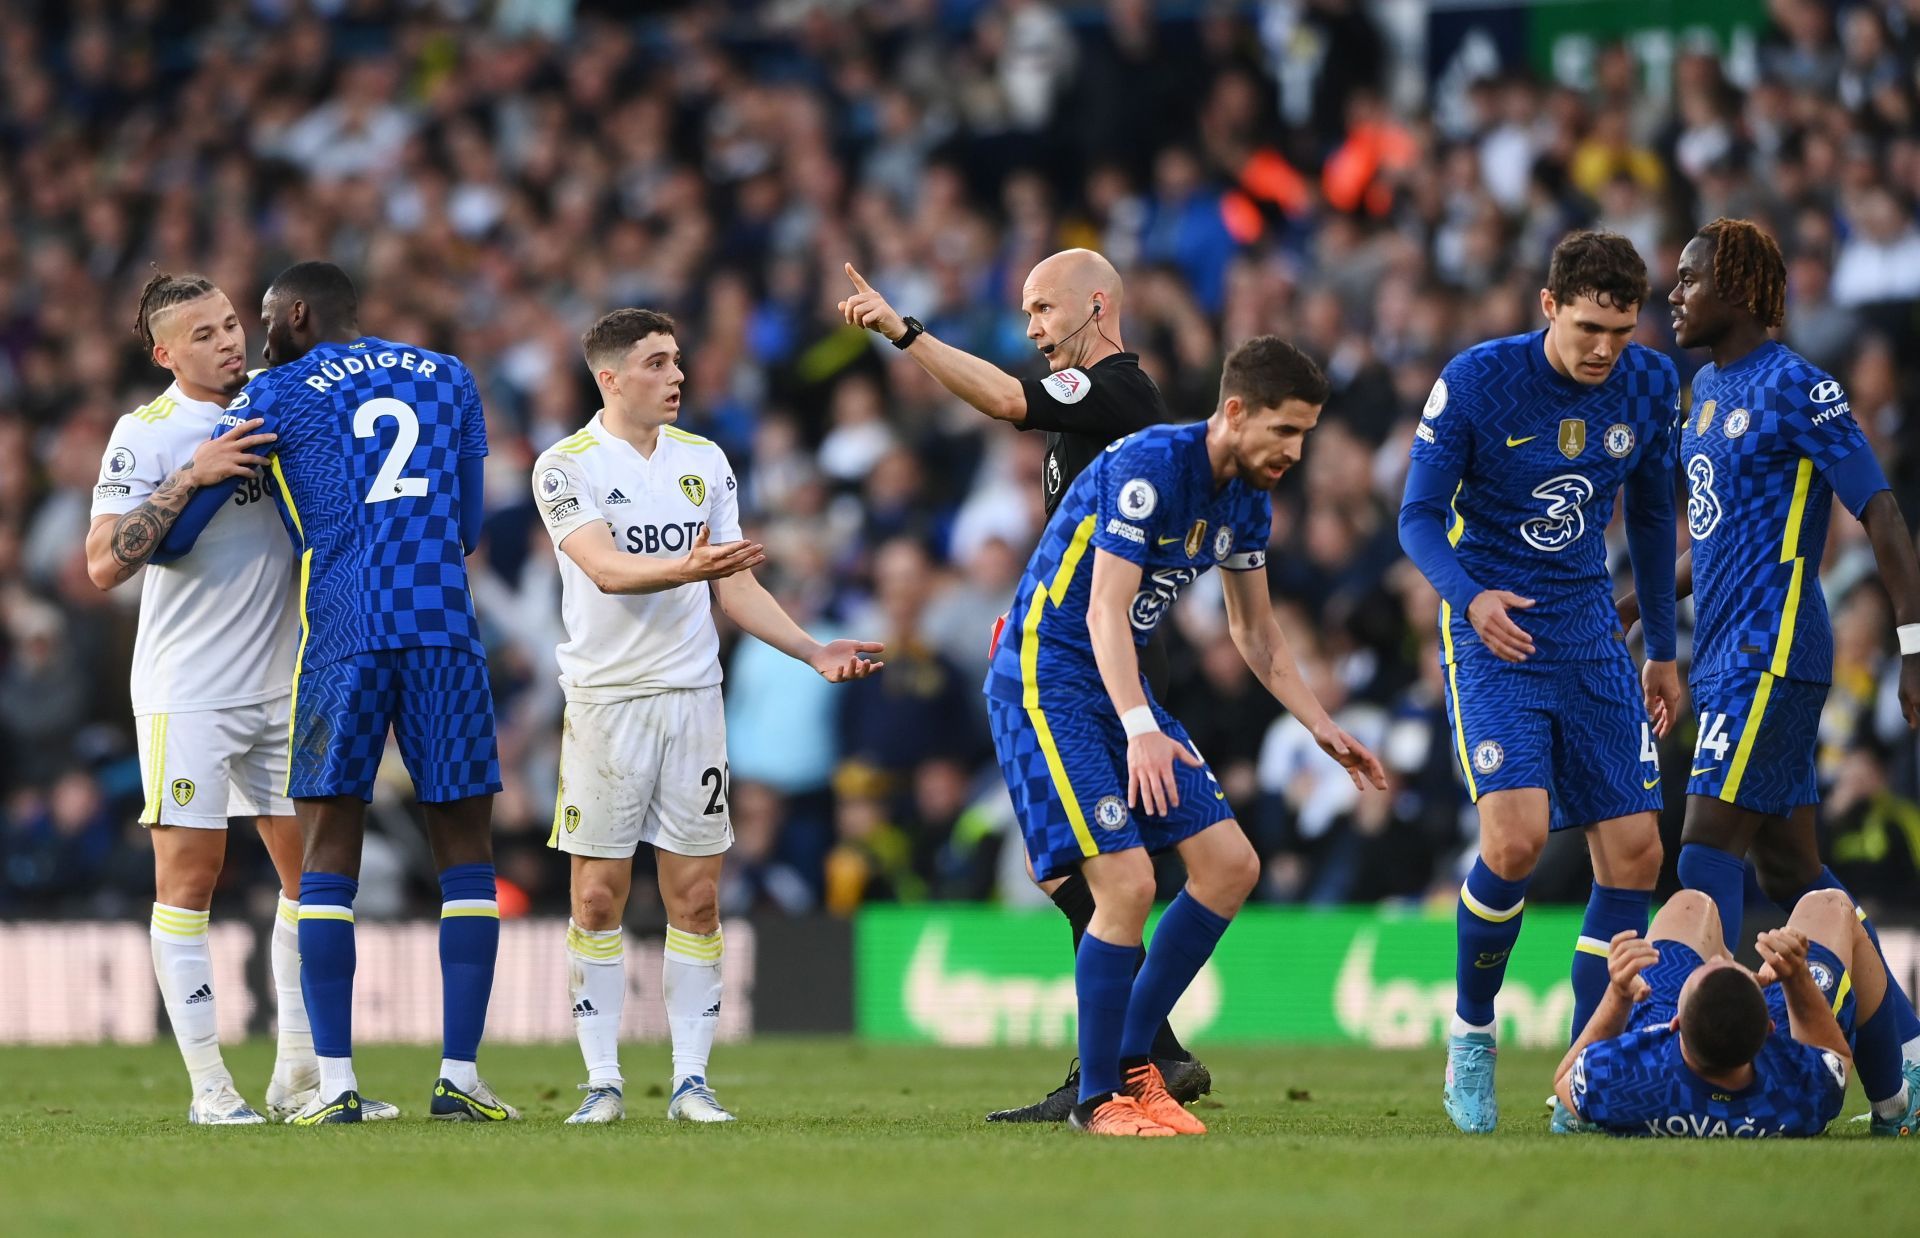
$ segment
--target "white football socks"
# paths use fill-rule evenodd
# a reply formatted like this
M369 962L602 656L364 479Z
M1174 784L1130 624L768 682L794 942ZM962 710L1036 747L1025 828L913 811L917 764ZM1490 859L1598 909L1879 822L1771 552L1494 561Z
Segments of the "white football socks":
M722 993L722 930L705 935L692 934L667 926L663 968L664 999L672 1041L673 1074L676 1083L689 1076L705 1077L720 1014Z
M619 927L603 931L583 930L570 919L566 942L570 1002L577 1036L589 1075L589 1086L621 1086L623 1082L618 1060L618 1040L626 989L623 934Z
M168 1016L196 1095L221 1082L231 1084L231 1077L224 1065L219 1046L208 936L209 912L171 906L155 902L152 907L151 934L155 972Z
M1881 1101L1871 1103L1870 1107L1873 1116L1886 1120L1894 1120L1904 1117L1907 1112L1910 1101L1908 1084L1904 1082L1895 1094Z
M271 939L271 969L276 994L277 1048L274 1077L284 1087L313 1086L317 1067L313 1040L301 986L297 920L298 902L281 895L279 902Z
M330 1102L346 1091L359 1091L352 1057L333 1058L321 1056L317 1058L320 1076L319 1093L320 1099Z

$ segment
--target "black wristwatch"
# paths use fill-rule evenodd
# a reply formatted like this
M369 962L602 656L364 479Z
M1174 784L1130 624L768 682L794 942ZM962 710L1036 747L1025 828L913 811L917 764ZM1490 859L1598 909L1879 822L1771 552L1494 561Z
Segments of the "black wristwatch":
M926 331L923 325L917 318L908 316L901 319L906 329L902 336L891 342L896 349L905 350L921 335Z

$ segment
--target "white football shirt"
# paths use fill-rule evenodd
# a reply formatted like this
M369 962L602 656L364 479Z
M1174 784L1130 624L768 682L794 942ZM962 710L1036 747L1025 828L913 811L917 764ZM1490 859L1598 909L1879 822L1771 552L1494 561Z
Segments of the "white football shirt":
M135 715L229 708L272 700L290 693L296 643L294 555L266 480L257 476L244 482L197 538L191 551L175 563L146 565L129 693ZM122 515L139 507L170 474L189 462L225 410L219 405L191 399L175 384L153 401L120 418L112 434L94 492L91 517Z
M583 429L540 454L531 477L536 504L557 549L579 529L602 523L611 529L617 546L626 553L662 558L685 557L704 523L714 544L741 538L736 480L719 445L672 426L663 426L650 459L606 428L598 412ZM704 688L722 682L718 640L707 582L692 583L650 594L606 595L567 554L561 551L562 613L568 639L557 649L561 686L569 701L612 702L674 690Z

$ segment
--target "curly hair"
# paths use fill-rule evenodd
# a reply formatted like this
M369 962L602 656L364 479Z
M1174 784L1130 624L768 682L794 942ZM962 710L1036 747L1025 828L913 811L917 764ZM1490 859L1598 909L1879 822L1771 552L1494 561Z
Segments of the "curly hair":
M1650 284L1644 261L1628 238L1616 233L1597 231L1576 231L1563 238L1552 252L1546 286L1558 306L1567 306L1581 296L1591 296L1598 304L1625 311L1645 304L1650 296Z
M167 310L219 291L216 285L205 277L197 274L177 275L156 270L142 288L134 331L150 355L155 345L151 324L154 317Z
M1762 327L1777 328L1784 320L1787 271L1782 253L1774 238L1751 221L1721 217L1700 229L1695 235L1712 243L1714 250L1711 276L1715 292L1726 303L1743 306Z

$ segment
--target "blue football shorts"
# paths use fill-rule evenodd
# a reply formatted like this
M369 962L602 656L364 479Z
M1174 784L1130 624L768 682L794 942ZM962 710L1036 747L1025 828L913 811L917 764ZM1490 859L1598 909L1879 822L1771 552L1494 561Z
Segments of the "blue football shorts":
M1764 671L1737 670L1695 680L1690 686L1699 726L1687 789L1688 795L1719 799L1754 812L1784 817L1800 806L1819 802L1816 768L1819 720L1829 691L1828 685L1780 678Z
M1138 847L1157 853L1234 815L1210 766L1173 765L1179 804L1163 817L1127 807L1127 736L1103 691L1098 698L1076 694L1070 702L1032 709L990 696L987 701L992 739L1037 880L1065 876L1090 856ZM1161 732L1200 756L1183 726L1149 696Z
M288 793L293 799L353 795L369 801L391 728L420 802L438 803L498 792L501 788L492 695L486 662L468 651L437 646L363 652L319 666L302 668L295 680Z
M1623 647L1612 657L1590 661L1508 663L1477 646L1463 649L1447 673L1447 694L1454 751L1473 801L1493 791L1541 787L1549 793L1552 829L1577 827L1662 808L1661 775L1638 673Z

